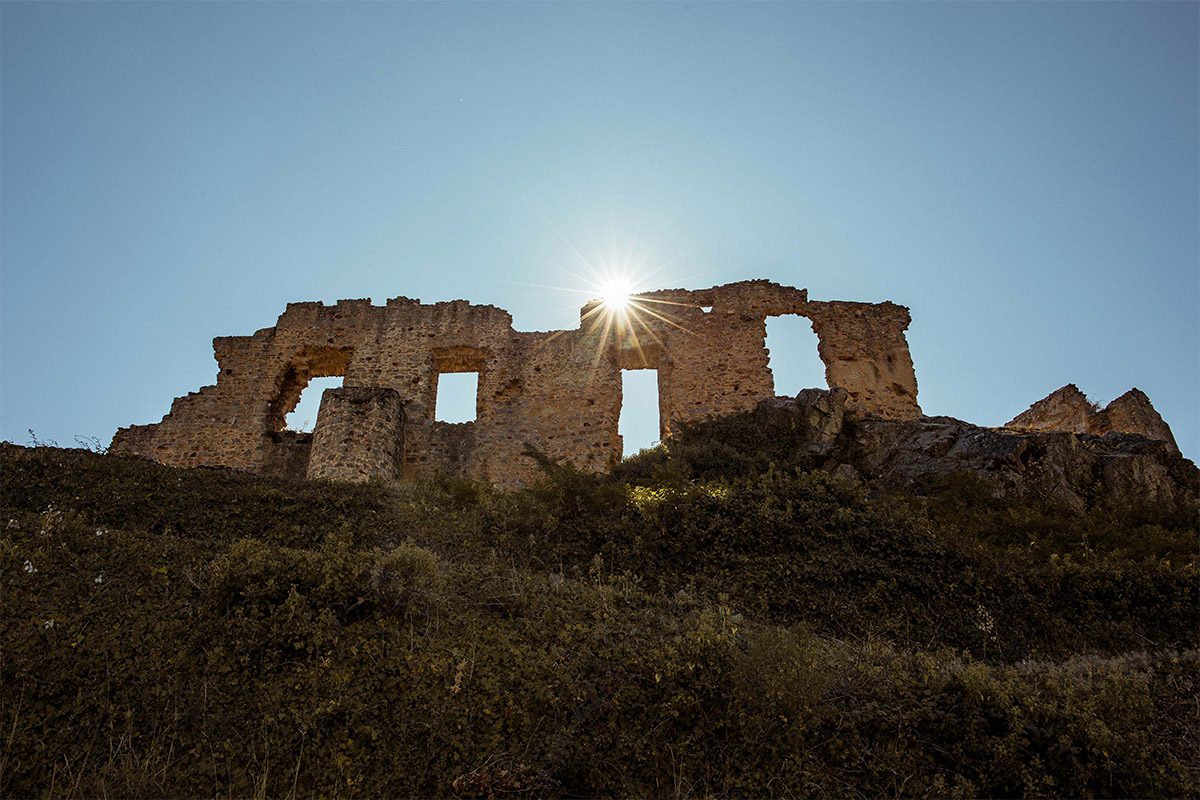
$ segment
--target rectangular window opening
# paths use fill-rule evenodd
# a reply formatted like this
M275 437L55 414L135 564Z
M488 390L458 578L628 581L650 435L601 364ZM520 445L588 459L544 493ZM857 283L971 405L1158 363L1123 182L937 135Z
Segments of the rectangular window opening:
M769 365L774 377L774 391L776 396L793 397L805 388L827 388L824 365L818 354L818 339L808 319L794 314L768 317L766 321L766 343L769 353Z
M439 422L456 423L472 422L476 420L477 412L478 372L453 372L451 373L439 373L437 377L438 383L434 419Z
M296 407L285 417L285 429L300 432L312 432L315 427L322 397L326 389L342 387L344 376L311 378L302 391Z
M638 369L634 370L622 370L622 400L618 430L623 439L623 457L629 457L643 449L655 446L660 440L660 424L658 374L657 369Z

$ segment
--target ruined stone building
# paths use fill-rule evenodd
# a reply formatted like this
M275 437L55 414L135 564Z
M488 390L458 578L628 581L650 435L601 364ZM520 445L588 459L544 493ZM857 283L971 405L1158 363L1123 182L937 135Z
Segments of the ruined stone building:
M848 391L847 409L879 419L919 418L915 375L905 333L911 319L907 309L896 304L809 301L805 291L758 279L700 290L663 290L634 296L628 310L611 309L596 301L583 307L578 329L548 332L516 332L509 312L460 300L428 305L401 296L376 307L367 300L343 300L330 308L318 302L289 304L274 326L247 336L216 337L217 383L176 399L162 422L119 429L112 442L111 452L139 454L171 466L223 465L259 473L342 480L411 479L438 470L516 487L535 478L535 464L521 453L528 443L549 455L589 469L606 469L621 458L622 369L657 370L660 430L666 436L678 424L749 409L775 394L765 341L767 316L795 314L811 320L828 385ZM460 372L477 372L476 420L454 424L434 420L439 375ZM284 430L284 422L311 378L343 375L343 388L325 391L313 434Z

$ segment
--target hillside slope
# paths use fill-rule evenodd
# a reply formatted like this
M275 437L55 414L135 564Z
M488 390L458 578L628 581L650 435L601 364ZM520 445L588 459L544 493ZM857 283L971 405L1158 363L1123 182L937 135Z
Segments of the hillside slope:
M9 796L685 796L1188 796L1200 791L1198 520L1192 510L1090 501L1083 509L1027 498L999 498L979 476L951 472L907 492L807 469L774 433L775 453L736 419L699 427L599 478L530 455L547 474L543 485L513 493L450 478L405 486L347 486L255 477L224 470L181 470L80 451L0 445L1 525L0 795Z

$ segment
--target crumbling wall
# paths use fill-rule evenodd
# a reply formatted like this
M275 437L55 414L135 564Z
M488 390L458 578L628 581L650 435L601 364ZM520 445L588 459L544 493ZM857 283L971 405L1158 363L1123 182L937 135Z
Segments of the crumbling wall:
M264 464L259 471L264 474L285 477L307 475L312 446L313 432L283 430L270 436L272 444Z
M351 414L321 415L311 441L282 432L285 418L311 378L343 375L343 393L329 396L345 411L353 390L390 390L403 413L403 424L395 423L399 477L410 480L437 469L514 487L536 479L536 466L521 454L527 444L588 469L605 470L621 457L622 442L617 430L622 400L621 369L654 369L658 371L660 426L664 436L681 423L748 409L775 393L765 340L765 317L793 313L811 318L829 385L848 390L847 407L862 415L895 418L919 417L915 377L904 333L909 321L907 309L891 304L808 302L806 291L763 281L747 281L695 291L668 290L637 295L628 311L618 312L592 302L582 309L579 329L550 332L517 332L507 311L460 301L427 305L402 296L375 307L367 300L289 304L275 326L248 336L220 337L213 341L219 370L216 384L176 400L161 423L120 429L113 438L112 451L140 454L176 466L219 465L260 472L349 477L358 447L365 474L395 477L378 457L382 444L375 439L346 445L331 473L330 426L342 426L342 438L353 442ZM452 425L434 419L439 375L477 372L476 421Z
M673 290L648 293L634 297L627 326L629 332L617 341L619 365L626 370L645 366L659 370L660 419L665 436L679 423L753 409L759 400L775 395L766 342L766 316L805 312L807 292L764 281L747 281L699 291Z
M845 388L849 395L846 407L860 413L883 419L912 419L920 416L915 373L905 334L911 319L907 308L888 302L877 304L835 301L809 303L805 313L811 320L818 339L818 352L825 366L828 386Z

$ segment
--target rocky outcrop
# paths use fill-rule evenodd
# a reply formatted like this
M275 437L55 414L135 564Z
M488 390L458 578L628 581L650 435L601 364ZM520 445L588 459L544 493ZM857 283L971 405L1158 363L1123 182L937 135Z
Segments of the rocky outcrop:
M796 398L777 397L762 401L757 408L756 415L759 423L767 427L787 432L814 454L825 455L832 452L842 429L846 411L845 407L848 396L848 391L840 387L833 390L807 389L800 392Z
M1081 512L1094 500L1122 504L1148 504L1173 509L1195 509L1200 506L1200 470L1169 443L1135 434L1111 431L1101 435L1064 432L1023 432L981 427L948 417L932 417L910 422L862 420L855 427L855 436L844 452L864 474L891 486L914 487L929 478L959 472L973 473L990 483L996 497L1046 500Z
M1136 433L1151 439L1166 442L1171 450L1179 452L1170 428L1154 408L1147 396L1135 387L1102 409L1090 400L1073 384L1068 384L1039 401L1003 426L1009 429L1029 431L1085 433L1101 435L1111 432Z
M1166 441L1173 450L1178 451L1177 444L1170 428L1154 408L1146 395L1136 387L1113 401L1091 419L1091 433L1102 434L1112 431L1138 433L1150 439Z
M1200 511L1200 468L1180 454L1173 441L1114 430L1099 433L986 428L948 417L923 417L915 421L858 418L844 410L845 399L841 390L807 390L795 398L774 398L760 403L755 416L760 424L792 439L821 469L853 477L861 476L889 486L919 490L924 483L959 473L973 474L990 486L995 497L1044 500L1080 512L1096 502L1123 505L1149 504L1166 510ZM1145 418L1131 415L1148 406L1134 397L1109 407L1130 417L1117 417L1117 424L1148 424ZM1061 421L1069 419L1073 387L1064 387L1055 405Z
M1089 433L1089 419L1100 410L1072 382L1033 404L1025 411L1003 426L1007 428L1023 430L1056 431L1079 433Z

